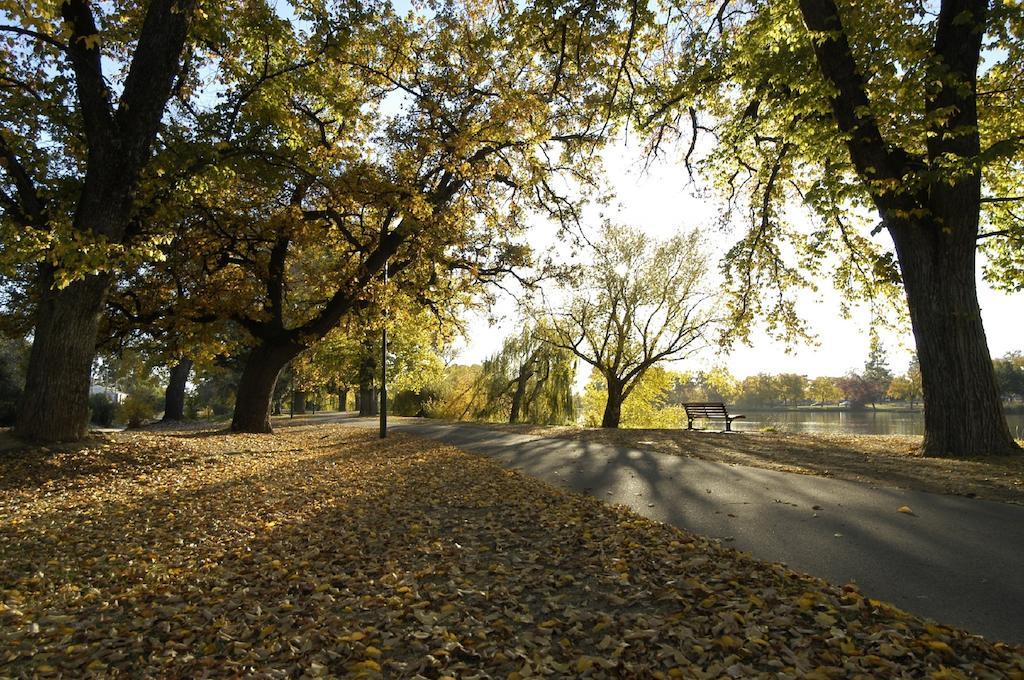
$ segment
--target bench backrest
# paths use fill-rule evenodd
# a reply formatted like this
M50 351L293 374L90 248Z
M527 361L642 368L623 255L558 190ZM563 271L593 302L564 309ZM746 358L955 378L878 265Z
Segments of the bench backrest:
M689 418L702 417L727 417L728 413L724 403L720 402L697 402L693 403L684 403L683 405L687 415Z

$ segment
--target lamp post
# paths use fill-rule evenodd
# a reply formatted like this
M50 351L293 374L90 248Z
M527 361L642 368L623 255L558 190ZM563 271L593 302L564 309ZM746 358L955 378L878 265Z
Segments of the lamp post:
M382 326L381 337L381 380L379 421L380 433L380 438L386 438L387 434L387 369L386 365L387 361L387 328Z
M379 416L379 438L384 439L387 435L387 331L386 327L387 317L385 303L386 289L388 281L388 263L385 259L383 274L384 288L382 292L382 301L381 356L381 382ZM382 229L381 236L383 245L384 230Z

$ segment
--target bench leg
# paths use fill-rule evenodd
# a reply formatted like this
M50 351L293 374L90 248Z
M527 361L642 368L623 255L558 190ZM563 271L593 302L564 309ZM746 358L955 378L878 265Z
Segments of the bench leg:
M726 418L726 431L729 432L731 431L731 425L732 419L730 418Z
M688 424L687 428L688 430L692 430L693 428L693 419L688 419Z

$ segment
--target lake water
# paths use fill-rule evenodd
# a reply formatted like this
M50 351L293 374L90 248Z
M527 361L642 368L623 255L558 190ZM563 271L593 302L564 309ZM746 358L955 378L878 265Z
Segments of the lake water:
M779 431L811 433L836 432L855 434L923 435L923 414L919 412L867 411L757 411L735 409L748 417L733 422L733 429L740 431L758 431L771 426ZM1020 414L1007 415L1008 426L1016 438L1024 439L1024 415Z

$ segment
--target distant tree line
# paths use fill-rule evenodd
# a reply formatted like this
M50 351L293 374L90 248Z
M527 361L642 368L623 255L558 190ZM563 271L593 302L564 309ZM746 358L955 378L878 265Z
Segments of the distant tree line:
M401 324L389 363L391 382L390 412L399 415L514 423L601 426L607 402L607 385L601 372L593 369L582 394L573 394L576 367L573 356L540 340L541 329L531 325L505 340L502 349L478 365L444 364L444 356L453 330L427 324L423 316ZM722 366L700 371L673 371L659 365L647 370L621 405L621 427L684 427L687 421L681 405L694 401L721 401L739 408L847 407L862 408L885 402L898 402L913 408L921 401L921 383L917 362L912 360L903 374L891 375L881 352L873 350L863 370L839 376L809 377L793 373L760 373L738 379ZM301 414L316 410L359 410L365 415L375 415L379 394L378 346L338 330L285 370L274 396L274 412ZM121 352L101 354L94 371L94 383L121 396L120 401L101 391L90 396L90 419L97 426L136 425L167 415L167 386L173 379L160 358L124 348ZM191 372L181 395L184 418L225 418L231 414L242 366L236 361L220 358L200 363ZM29 345L24 339L0 342L0 425L11 425L17 413ZM1024 353L1014 350L993 362L1002 398L1010 407L1024 401Z

